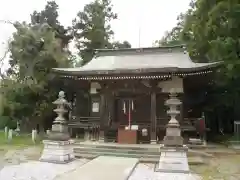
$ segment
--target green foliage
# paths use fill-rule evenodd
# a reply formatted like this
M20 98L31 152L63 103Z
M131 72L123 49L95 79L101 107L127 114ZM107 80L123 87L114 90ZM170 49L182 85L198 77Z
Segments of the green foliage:
M79 51L79 54L81 58L81 65L83 65L90 61L94 57L95 53L95 49L114 48L127 48L131 47L130 43L126 41L122 43L116 42L111 43L111 39L114 34L111 28L110 22L117 18L117 14L112 11L112 5L110 0L94 0L94 1L84 6L84 9L78 13L76 18L73 21L73 25L72 29L76 42L76 46Z
M46 9L40 12L41 13L34 12L32 16L32 23L29 24L16 22L14 25L17 31L13 34L13 38L9 46L9 50L11 54L9 62L10 66L7 72L8 76L3 79L1 83L1 108L3 117L8 117L7 123L18 120L37 119L42 119L47 115L52 112L52 101L55 100L59 87L55 87L53 84L50 72L52 68L61 67L68 67L72 66L69 51L64 48L69 42L65 41L68 37L64 36L65 32L59 31L63 26L60 25L57 19L57 6L55 2L48 2ZM1 121L4 125L4 120Z
M78 13L74 21L72 28L66 28L59 23L58 18L58 6L55 1L48 1L44 9L38 12L34 11L31 15L31 21L29 24L25 22L17 22L13 24L16 29L12 40L9 45L10 58L9 62L10 66L5 77L1 80L0 113L0 126L17 122L15 120L27 121L43 119L52 113L53 106L51 102L55 100L59 87L55 81L50 73L52 68L63 67L71 67L79 62L78 57L71 54L68 48L70 42L74 37L81 59L79 66L87 63L93 58L95 49L108 48L131 48L130 43L126 41L120 42L110 42L114 34L109 23L118 17L112 10L112 5L110 0L95 0L86 5L83 10Z
M131 44L127 41L123 41L122 43L118 41L112 43L112 48L115 49L122 49L131 48Z
M221 0L216 1L202 0L193 0L190 5L190 7L185 14L181 14L176 27L160 40L159 45L175 45L181 42L187 45L191 57L198 62L205 62L220 61L224 64L218 69L214 80L209 88L208 98L209 100L207 109L213 111L214 109L219 107L227 109L229 108L234 111L235 118L240 117L239 109L240 105L239 103L240 97L240 86L239 82L240 78L240 47L239 43L240 31L239 32L240 24L239 18L240 16L240 2L236 0L229 1Z
M5 128L6 127L10 128L11 129L16 129L17 126L17 122L9 117L10 116L0 116L0 128L1 130Z
M113 34L113 32L111 29L110 23L112 20L117 18L117 16L112 10L112 5L110 0L94 0L94 1L84 6L84 10L79 12L73 22L73 29L76 40L76 45L77 47L80 51L80 55L82 59L82 63L84 64L91 60L94 55L94 50L97 49L102 49L110 46L109 40Z
M73 36L71 35L69 35L69 28L64 28L66 27L62 26L58 20L58 16L59 16L58 12L58 8L59 8L55 1L48 1L46 7L45 5L45 9L39 12L35 11L33 13L31 16L31 24L35 25L39 24L43 24L46 23L54 30L56 38L60 39L61 41L61 46L64 48L66 48L69 43L73 38Z

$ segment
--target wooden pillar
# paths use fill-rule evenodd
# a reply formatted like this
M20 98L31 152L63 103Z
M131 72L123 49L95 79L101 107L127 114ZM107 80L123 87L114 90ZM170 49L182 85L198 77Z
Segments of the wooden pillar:
M157 142L156 127L156 92L154 91L152 92L151 93L151 144L156 144Z
M105 122L105 97L103 92L101 92L100 97L100 125L99 140L100 142L104 142L105 134L104 132L105 128L104 130Z

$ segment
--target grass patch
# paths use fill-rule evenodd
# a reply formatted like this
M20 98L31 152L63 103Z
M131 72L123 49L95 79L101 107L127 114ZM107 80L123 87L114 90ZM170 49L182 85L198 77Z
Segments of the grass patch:
M240 155L235 154L237 155L221 156L217 156L214 158L209 159L209 160L208 164L200 165L194 165L190 166L191 170L196 173L200 175L203 179L204 180L215 180L219 179L226 180L233 179L237 179L238 176L239 178L240 170L239 163L240 159Z
M8 141L8 140L5 136L4 132L0 132L0 151L3 151L11 149L17 149L32 146L40 146L42 145L40 136L37 138L35 143L32 141L31 134L21 134L17 136L18 135L13 135L13 137L11 141Z

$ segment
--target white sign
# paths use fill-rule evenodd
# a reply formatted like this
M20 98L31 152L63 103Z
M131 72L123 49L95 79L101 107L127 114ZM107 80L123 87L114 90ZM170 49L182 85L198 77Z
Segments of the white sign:
M131 130L138 130L138 125L131 125Z
M92 107L92 112L99 112L99 103L97 102L93 102Z

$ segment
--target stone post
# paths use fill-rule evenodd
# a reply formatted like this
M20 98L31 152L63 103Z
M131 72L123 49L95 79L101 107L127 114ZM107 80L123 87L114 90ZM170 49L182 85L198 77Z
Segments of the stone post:
M33 129L32 132L32 142L35 143L36 143L37 134L37 130L35 129Z
M46 134L49 135L50 134L50 130L46 130Z
M20 123L21 122L17 121L17 126L15 130L17 136L21 135L20 134Z
M9 129L8 134L8 142L11 142L13 137L13 130L11 129Z
M8 129L7 125L4 129L5 138L7 139L8 137Z
M73 149L72 145L73 141L71 139L70 141L70 136L68 132L68 127L67 122L64 117L64 114L68 111L64 108L71 105L65 100L65 95L63 91L59 91L59 96L57 100L53 102L53 104L57 105L57 108L53 111L57 113L57 116L54 121L52 127L52 131L48 133L47 138L48 136L48 140L43 140L44 148L40 161L50 162L55 163L66 163L72 161L74 158Z

